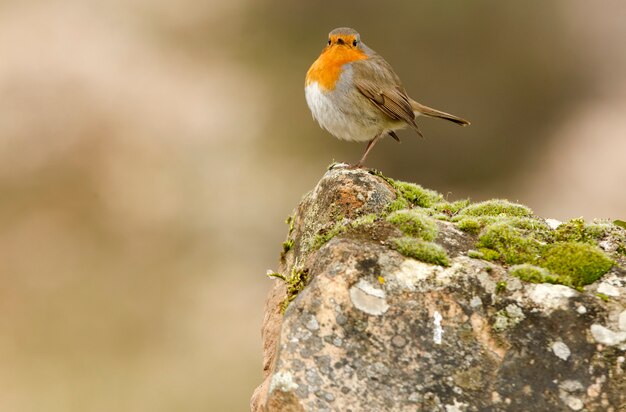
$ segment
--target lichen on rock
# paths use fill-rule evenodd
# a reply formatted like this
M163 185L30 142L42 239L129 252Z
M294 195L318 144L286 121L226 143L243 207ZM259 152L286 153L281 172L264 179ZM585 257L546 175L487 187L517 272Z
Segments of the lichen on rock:
M626 404L624 351L626 347L626 230L607 221L585 222L582 218L563 223L541 219L524 205L501 200L472 203L467 200L449 201L437 192L409 183L395 181L379 173L333 166L302 201L289 222L289 231L274 286L266 304L263 330L265 382L255 391L251 406L253 411L383 411L560 410L617 411Z

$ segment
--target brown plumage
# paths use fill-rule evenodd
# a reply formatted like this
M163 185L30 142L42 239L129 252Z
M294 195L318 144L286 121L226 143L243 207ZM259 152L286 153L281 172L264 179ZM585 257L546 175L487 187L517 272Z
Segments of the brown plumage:
M328 45L306 74L305 94L314 118L327 130L340 139L359 141L368 141L366 151L356 166L361 166L370 150L381 137L388 134L398 141L395 131L409 125L420 137L422 134L415 120L418 115L444 119L463 126L470 124L467 120L421 104L410 98L390 65L381 56L361 42L359 33L349 28L340 28L330 31Z

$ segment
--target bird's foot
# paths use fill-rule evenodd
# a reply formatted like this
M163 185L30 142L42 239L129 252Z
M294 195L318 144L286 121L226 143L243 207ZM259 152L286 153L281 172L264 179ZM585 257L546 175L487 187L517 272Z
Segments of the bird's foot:
M358 170L358 169L370 172L375 170L364 165L363 163L359 162L360 163L352 164L347 166L347 169L352 170Z
M328 166L327 170L341 169L346 168L350 168L351 165L350 165L346 163L338 162L334 162Z

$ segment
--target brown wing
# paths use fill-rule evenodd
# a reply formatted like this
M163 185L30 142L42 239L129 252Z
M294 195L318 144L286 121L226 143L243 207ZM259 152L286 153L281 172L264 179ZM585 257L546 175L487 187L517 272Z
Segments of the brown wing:
M415 118L409 97L406 94L400 87L391 85L382 85L372 81L364 79L359 76L355 76L354 81L355 87L379 109L393 120L402 120L412 127L421 137L422 135L415 121Z

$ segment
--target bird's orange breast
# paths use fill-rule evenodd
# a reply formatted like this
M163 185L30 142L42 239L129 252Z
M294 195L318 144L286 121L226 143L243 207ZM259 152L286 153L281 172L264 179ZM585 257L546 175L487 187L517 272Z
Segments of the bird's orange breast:
M333 90L341 73L344 64L359 60L367 59L368 56L361 50L343 46L331 46L326 48L308 70L306 77L305 86L317 81L319 86L326 90Z

